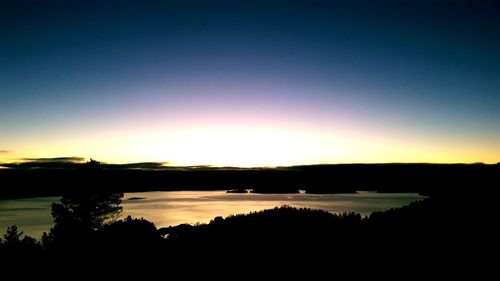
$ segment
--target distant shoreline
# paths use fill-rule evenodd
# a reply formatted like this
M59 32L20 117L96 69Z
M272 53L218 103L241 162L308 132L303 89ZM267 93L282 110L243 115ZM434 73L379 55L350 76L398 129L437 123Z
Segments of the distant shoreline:
M251 189L257 193L297 193L299 189L311 194L324 194L353 193L359 190L396 193L407 192L415 192L425 195L444 195L451 192L458 193L474 192L483 193L491 192L492 183L500 182L500 165L494 164L366 164L339 164L337 165L318 165L252 169L216 168L202 167L169 170L111 169L106 166L94 168L72 168L58 169L48 168L28 169L20 168L0 169L0 181L2 185L0 199L57 196L69 193L96 192L121 192L212 190L236 190Z

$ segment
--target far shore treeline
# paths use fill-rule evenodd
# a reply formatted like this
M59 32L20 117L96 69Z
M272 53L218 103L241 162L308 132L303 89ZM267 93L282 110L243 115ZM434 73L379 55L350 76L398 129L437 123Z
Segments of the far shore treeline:
M450 193L462 193L470 191L485 193L493 192L500 179L500 164L348 164L318 165L263 168L208 167L204 166L188 167L174 167L164 166L160 163L112 164L103 164L92 160L85 163L63 162L29 162L10 164L0 164L0 180L2 184L1 199L44 196L60 196L66 193L96 191L128 192L193 190L253 189L254 192L267 193L291 193L305 190L309 193L347 193L359 190L372 190L380 192L418 192L424 195L446 195Z

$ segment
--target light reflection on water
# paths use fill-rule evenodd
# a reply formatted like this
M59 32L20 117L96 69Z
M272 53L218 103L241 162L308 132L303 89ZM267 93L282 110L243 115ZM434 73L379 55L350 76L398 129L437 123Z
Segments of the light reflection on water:
M349 212L355 212L365 216L375 211L382 211L392 208L406 205L423 197L415 193L391 193L361 192L353 194L264 194L242 193L227 193L223 191L176 191L174 192L155 192L125 193L122 205L124 210L121 217L125 218L128 215L139 218L144 218L154 223L158 227L174 226L183 223L206 223L217 216L225 217L232 214L239 214L262 210L284 205L296 207L305 207L324 210L336 213ZM15 224L26 234L39 238L44 231L48 231L52 224L52 218L50 212L51 203L60 200L56 197L41 197L37 198L8 200L0 200L0 233L5 233L6 227ZM135 197L145 199L133 200L128 200Z

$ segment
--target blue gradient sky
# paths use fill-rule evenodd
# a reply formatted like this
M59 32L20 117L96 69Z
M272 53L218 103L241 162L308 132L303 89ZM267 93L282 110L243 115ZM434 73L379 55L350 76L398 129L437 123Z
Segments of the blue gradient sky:
M167 161L174 165L208 164L245 166L361 162L500 162L500 43L500 4L496 1L206 1L1 1L0 9L0 160L11 161L26 157L83 156L110 162Z

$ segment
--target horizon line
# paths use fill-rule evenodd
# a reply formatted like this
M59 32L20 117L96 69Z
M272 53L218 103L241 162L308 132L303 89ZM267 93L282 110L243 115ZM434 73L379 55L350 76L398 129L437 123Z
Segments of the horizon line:
M477 161L475 162L393 162L347 162L311 163L288 165L272 165L250 166L204 164L192 165L172 165L165 161L152 161L117 163L100 161L90 158L87 162L86 158L71 156L73 157L35 158L20 158L16 161L4 162L0 162L0 169L19 168L30 166L33 168L49 168L51 164L55 166L60 165L60 168L76 165L90 163L94 161L103 167L108 166L112 166L133 169L156 169L158 170L171 168L198 169L271 169L288 168L310 166L323 166L346 165L500 165L500 162L492 162L490 163Z

